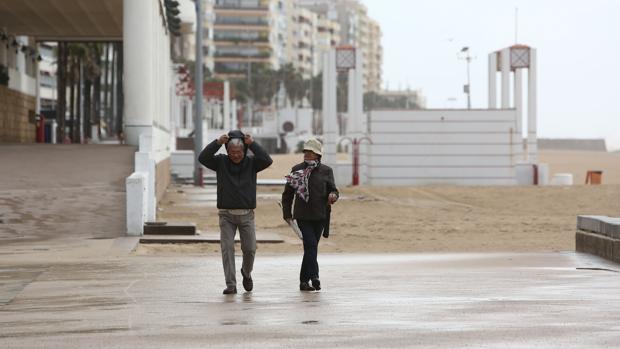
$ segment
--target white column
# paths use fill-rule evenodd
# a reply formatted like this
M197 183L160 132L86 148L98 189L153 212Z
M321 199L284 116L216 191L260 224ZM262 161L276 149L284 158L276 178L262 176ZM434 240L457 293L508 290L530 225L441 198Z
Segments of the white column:
M323 163L327 164L335 170L336 156L337 120L336 90L337 80L335 62L335 50L331 49L324 54L323 80L323 129L324 154L322 158Z
M355 83L354 82L355 90L355 106L356 114L354 134L358 139L367 135L367 119L363 109L363 84L364 80L363 75L363 65L364 63L362 51L358 49L356 52L356 60ZM364 184L368 182L368 166L369 162L368 151L369 147L367 141L365 141L359 145L359 176L360 184Z
M348 90L347 103L348 107L347 114L346 131L344 134L347 136L354 136L357 132L356 117L357 119L356 100L356 88L355 84L356 74L356 69L350 69L348 72Z
M515 109L517 114L516 125L516 131L520 133L522 132L523 108L523 94L522 73L522 69L516 69L514 73L514 99Z
M537 152L537 62L536 49L530 47L530 61L528 81L528 148L528 161L532 163L538 163Z
M237 109L237 104L236 100L232 100L231 104L232 106L231 113L232 129L238 129Z
M506 109L510 108L510 100L509 96L510 90L510 49L506 48L501 51L501 81L502 85L501 92L501 108Z
M513 133L513 151L515 159L513 160L519 161L523 159L522 155L523 143L522 129L523 115L523 92L522 73L522 69L515 69L514 78L514 99L516 115L515 125L515 129Z
M143 133L148 135L152 134L154 115L155 97L153 93L155 87L154 67L156 54L153 49L154 47L152 30L154 21L159 19L152 16L154 6L159 6L158 2L147 0L123 0L123 55L124 75L123 80L125 137L128 144L139 145L139 135Z
M361 135L366 133L365 130L365 119L363 111L363 80L364 82L363 73L363 54L361 49L356 49L356 64L354 85L355 93L354 105L355 115L354 132Z
M497 52L494 52L488 55L489 60L488 65L488 109L493 109L497 108L497 88L496 84L497 78Z
M231 125L230 110L230 91L229 82L227 79L225 82L224 80L223 103L223 112L224 126L223 126L225 131L231 130L231 128L235 128L235 126Z

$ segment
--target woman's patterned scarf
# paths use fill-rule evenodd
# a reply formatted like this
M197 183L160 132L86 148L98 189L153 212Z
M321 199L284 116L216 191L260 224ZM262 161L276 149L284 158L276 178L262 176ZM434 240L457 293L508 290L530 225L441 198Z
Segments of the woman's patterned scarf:
M319 166L319 161L313 161L311 162L306 162L308 167L290 173L290 174L285 176L288 185L295 189L298 196L306 202L308 202L310 197L308 187L308 181L311 173L315 168Z

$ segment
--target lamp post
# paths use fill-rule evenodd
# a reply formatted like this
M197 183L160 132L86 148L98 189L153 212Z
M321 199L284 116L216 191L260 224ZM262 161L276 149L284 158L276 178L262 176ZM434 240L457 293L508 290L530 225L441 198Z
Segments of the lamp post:
M367 141L369 144L373 144L372 140L368 137L353 138L349 137L342 137L338 143L339 147L343 141L349 141L352 145L352 153L353 157L352 162L352 186L359 186L359 169L360 165L359 156L360 158L359 150L360 146L363 141Z
M195 76L195 118L194 123L195 127L194 140L194 150L195 154L194 159L194 186L203 186L203 178L201 165L198 161L198 156L202 150L203 137L202 132L203 100L203 51L202 47L203 37L202 23L203 19L202 6L202 0L195 0L196 16L196 39Z
M469 47L466 46L461 49L460 54L465 56L459 58L462 59L466 61L467 73L467 83L464 87L464 91L467 95L467 109L471 109L471 95L470 74L470 62L475 58L471 56L469 51Z

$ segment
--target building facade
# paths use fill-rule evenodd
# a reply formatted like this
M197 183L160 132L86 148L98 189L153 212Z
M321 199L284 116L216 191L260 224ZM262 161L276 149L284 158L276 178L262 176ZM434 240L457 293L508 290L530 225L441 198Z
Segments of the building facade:
M214 72L216 77L224 79L244 78L253 65L261 65L276 70L285 64L292 63L306 80L316 75L321 71L321 53L340 43L340 26L333 16L329 17L326 13L318 12L311 8L302 6L298 0L209 0L204 26L205 34L204 47L206 66Z
M15 36L1 28L0 36L0 143L30 143L35 142L36 132L36 121L35 116L38 111L36 100L37 90L36 86L38 65L37 58L38 53L32 50L36 45L32 38L25 36Z
M281 63L285 61L286 47L286 22L281 18L285 5L285 1L263 0L215 0L213 7L214 20L211 28L207 28L207 56L212 56L214 76L225 79L245 77L252 65L260 65L278 69Z
M363 77L364 79L363 88L365 92L373 91L376 92L381 89L382 77L382 73L383 49L381 43L382 34L378 22L369 17L366 6L362 4L357 0L297 0L300 6L307 8L320 15L338 24L339 44L349 45L353 46L362 51L363 63Z

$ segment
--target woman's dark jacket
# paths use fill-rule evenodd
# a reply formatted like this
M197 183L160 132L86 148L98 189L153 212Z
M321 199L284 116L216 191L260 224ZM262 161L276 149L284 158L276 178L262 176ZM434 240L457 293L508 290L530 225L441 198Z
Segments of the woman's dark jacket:
M335 184L333 170L327 165L321 164L311 172L308 183L308 189L310 198L308 202L296 196L294 188L286 184L282 197L283 219L293 218L300 220L324 220L327 218L328 204L328 195L331 193L339 194ZM293 172L307 167L307 163L303 162L291 168ZM294 211L292 209L294 201Z

